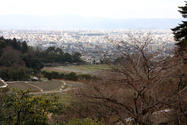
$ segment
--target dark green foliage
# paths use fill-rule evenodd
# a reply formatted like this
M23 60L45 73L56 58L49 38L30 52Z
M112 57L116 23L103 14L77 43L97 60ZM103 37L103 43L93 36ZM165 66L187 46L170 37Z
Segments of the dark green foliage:
M54 52L55 52L55 47L49 47L46 51L47 53Z
M73 54L72 55L73 62L81 62L80 58L81 56L81 54L77 52L76 52Z
M22 53L27 53L27 52L29 49L27 44L24 40L24 42L22 42Z
M29 74L33 71L32 70L25 68L15 68L11 67L9 68L5 68L0 70L0 77L6 81L17 81L17 80L21 81L25 81L30 79L30 78Z
M187 21L182 21L182 24L180 24L174 28L170 30L174 31L173 32L175 40L179 43L176 44L180 47L179 50L180 51L184 51L187 45ZM185 5L186 6L182 6L178 8L180 9L179 11L182 15L183 18L187 18L187 1Z
M29 68L32 68L38 70L42 69L44 66L39 60L39 59L36 58L32 60Z
M44 65L41 63L55 63L53 62L62 63L60 64L67 62L71 63L76 62L82 62L80 59L81 54L77 52L72 55L68 54L70 53L65 53L64 55L63 51L60 48L50 47L45 51L43 51L38 48L35 50L32 49L34 48L29 48L26 42L22 42L22 44L19 40L18 43L15 37L13 40L9 39L4 39L2 36L0 39L0 67L5 69L7 70L8 68L8 72L12 72L11 73L1 74L3 78L6 74L8 77L4 79L7 80L25 80L29 78L24 76L23 77L23 78L18 77L10 74L14 74L15 73L13 69L19 68L24 69L24 67L31 68L35 70L39 70L43 68ZM52 80L52 78L65 78L75 80L77 80L77 77L70 74L70 78L67 74L55 74L55 76L54 73L45 75L49 80ZM12 67L14 68L9 68Z
M48 80L52 80L52 77L53 79L52 73L47 73L47 76Z
M58 72L56 72L52 71L51 74L52 72L52 77L55 79L60 77Z
M17 43L17 50L21 51L22 47L21 46L21 42L19 40Z
M76 81L78 80L78 75L77 77L76 73L73 72L69 73L68 78L68 79Z
M14 49L18 49L18 44L16 38L14 38L12 44Z
M59 54L63 54L63 53L62 49L58 48L55 50L55 53Z
M3 52L3 48L7 47L6 46L6 44L4 40L0 40L0 59L1 57Z
M49 63L52 63L57 61L57 57L56 53L52 52L50 52L49 54L48 52L47 59Z
M64 60L67 62L72 62L72 57L69 53L65 53L64 56Z
M38 48L35 51L35 55L39 58L41 62L46 63L58 63L62 64L67 62L70 63L82 63L81 58L80 60L81 54L77 52L76 52L72 54L72 55L68 53L65 53L61 50L63 49L57 48L55 50L55 47L49 47L47 50L43 51Z
M96 79L94 80L99 79L95 76L92 76L88 74L81 74L77 75L77 74L73 72L69 73L60 73L53 71L52 72L42 71L42 73L44 76L45 77L49 79L49 80L56 79L66 79L76 81L79 79L82 80L87 80Z

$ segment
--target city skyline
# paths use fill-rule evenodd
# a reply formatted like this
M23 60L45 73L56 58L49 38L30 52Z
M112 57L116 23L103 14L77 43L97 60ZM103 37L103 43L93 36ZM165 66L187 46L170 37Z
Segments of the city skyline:
M95 1L89 0L78 0L80 1L74 0L67 0L69 1L63 0L50 0L46 1L42 0L7 0L5 1L1 0L0 11L0 15L11 15L9 14L17 15L21 14L42 15L55 15L68 14L79 15L87 17L105 17L114 19L118 19L123 18L121 19L132 18L181 18L181 16L179 12L178 11L178 6L184 6L185 4L184 0L140 0L142 1L137 0L133 0L129 1L125 0L115 0L110 1L104 0L93 0Z

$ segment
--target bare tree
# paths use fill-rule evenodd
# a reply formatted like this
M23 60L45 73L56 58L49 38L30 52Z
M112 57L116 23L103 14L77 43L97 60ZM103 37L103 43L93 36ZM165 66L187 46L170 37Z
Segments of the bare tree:
M1 54L0 60L3 66L7 66L7 67L11 66L18 67L23 67L24 66L24 62L22 61L21 60L21 53L18 51L9 46L3 49L3 51L2 56Z
M78 114L84 117L97 117L101 120L108 124L112 124L120 121L124 124L127 124L130 120L137 124L143 125L151 121L151 116L159 111L169 109L170 111L175 110L176 102L180 105L180 99L179 95L185 95L187 87L181 87L182 78L187 75L183 73L181 77L181 70L184 66L184 65L177 56L172 57L164 55L164 47L157 51L152 52L148 51L148 45L150 45L153 40L153 36L150 34L143 35L141 33L137 35L127 34L128 38L126 41L122 40L117 41L109 38L109 41L118 48L118 50L123 56L122 60L118 64L114 64L111 62L107 62L111 69L111 71L106 73L100 74L100 80L90 81L86 82L83 87L78 88L72 92L79 101L75 110ZM185 112L181 110L180 112Z

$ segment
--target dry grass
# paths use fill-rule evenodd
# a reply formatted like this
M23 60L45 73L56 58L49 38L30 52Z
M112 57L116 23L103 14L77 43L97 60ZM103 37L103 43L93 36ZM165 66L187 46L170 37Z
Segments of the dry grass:
M108 65L82 65L80 66L68 66L52 67L46 67L41 70L46 71L55 71L60 73L63 72L67 73L74 72L78 74L93 74L94 72L103 71L101 70L106 70L110 69Z
M30 82L30 84L32 84L36 86L37 86L45 91L49 91L58 90L63 84L63 82L61 81L46 81L42 82Z
M30 91L38 91L39 89L24 82L10 82L12 83L7 83L11 88L22 89L30 89Z

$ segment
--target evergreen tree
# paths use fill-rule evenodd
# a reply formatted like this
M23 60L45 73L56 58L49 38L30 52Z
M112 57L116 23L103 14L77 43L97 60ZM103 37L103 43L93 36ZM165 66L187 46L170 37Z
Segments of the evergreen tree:
M18 44L16 38L15 39L14 37L13 41L12 45L13 43L13 48L16 49L18 49Z
M18 45L17 48L17 50L21 50L21 42L19 40L17 44Z
M28 50L28 46L26 42L24 42L26 41L22 42L22 53L26 53Z
M7 47L6 46L5 41L4 40L0 40L0 58L3 51L3 48Z
M182 54L181 52L187 51L187 47L186 49L187 45L187 21L182 21L182 24L180 24L174 28L170 30L174 31L173 32L175 40L179 43L175 44L179 46L179 52ZM187 17L187 1L184 2L186 2L185 6L183 6L177 7L181 10L177 10L182 14L182 17L186 19Z

